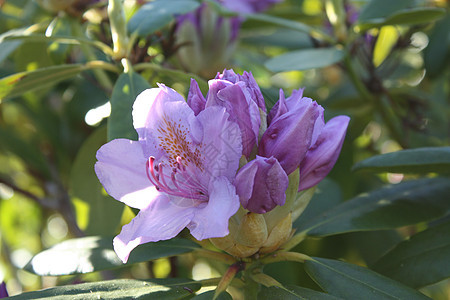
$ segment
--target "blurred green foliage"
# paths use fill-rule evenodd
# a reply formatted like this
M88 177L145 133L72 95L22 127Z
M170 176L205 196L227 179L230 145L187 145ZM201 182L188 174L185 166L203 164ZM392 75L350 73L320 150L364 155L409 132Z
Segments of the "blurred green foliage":
M435 299L448 299L450 268L449 216L450 74L450 7L446 0L374 0L356 1L334 0L287 0L274 5L267 13L244 15L237 48L229 64L236 72L251 71L262 89L268 108L277 101L280 87L287 93L305 86L305 94L324 106L327 119L338 114L350 115L351 121L340 158L327 179L320 183L315 196L294 227L310 236L293 250L319 258L305 264L279 262L266 267L265 272L283 284L292 285L292 298L308 295L319 297L365 295L367 288L354 283L355 279L367 280L370 287L385 289L405 297L415 293L357 266L365 266L412 287ZM40 295L47 297L62 293L85 293L87 289L96 289L95 296L122 298L130 290L133 294L161 293L174 300L181 291L183 297L200 289L200 284L191 280L157 279L148 282L154 289L141 289L135 281L95 282L73 287L67 284L122 278L183 277L199 280L222 274L226 269L222 263L206 258L199 260L192 253L169 259L164 257L195 250L194 246L152 256L136 259L137 264L122 266L109 256L111 244L95 249L108 264L92 274L63 269L58 277L39 277L21 269L38 253L67 239L89 236L112 236L135 215L106 194L94 175L95 151L108 139L137 136L131 124L131 105L139 92L162 81L186 96L192 76L205 92L207 79L182 69L177 61L177 51L175 22L177 14L194 10L202 1L187 0L147 1L124 1L129 43L124 57L118 57L111 33L106 1L60 1L58 9L54 1L0 0L0 281L5 280L11 295L58 285L68 285ZM268 298L286 297L286 291L271 287L262 289L260 296ZM338 271L352 274L352 282L337 276ZM217 6L217 13L229 18L233 15ZM404 261L406 272L402 271L399 261L412 254L413 258ZM162 256L163 260L141 263ZM344 259L347 264L330 259ZM340 283L333 285L330 278Z

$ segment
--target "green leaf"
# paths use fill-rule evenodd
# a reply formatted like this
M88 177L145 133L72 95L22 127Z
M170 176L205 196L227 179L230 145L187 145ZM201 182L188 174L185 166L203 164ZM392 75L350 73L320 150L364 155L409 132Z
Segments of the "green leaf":
M394 1L388 0L371 0L362 8L358 18L358 22L363 23L367 23L369 20L385 18L386 17L393 14L398 11L406 8L413 4L413 1L409 0L398 0Z
M313 258L313 260L309 260L305 262L305 268L309 275L327 292L333 295L347 299L355 299L355 298L368 300L371 299L377 300L384 299L406 299L410 300L417 299L430 299L413 289L365 268L340 261L321 258Z
M0 100L2 100L15 97L27 92L51 86L57 83L75 76L87 68L83 65L79 64L74 64L70 65L62 65L54 66L38 69L34 71L24 72L14 74L0 79Z
M373 265L372 269L386 276L410 286L417 288L432 284L444 279L450 277L450 220L444 223L428 229L413 236L408 240L402 242L385 255Z
M137 96L139 94L144 90L151 87L142 76L132 71L128 73L121 74L114 86L110 102L111 104L111 113L108 122L108 140L119 138L126 138L136 140L137 138L137 134L133 126L132 115L132 107Z
M446 214L450 209L450 201L447 200L450 193L450 179L446 178L427 178L408 181L393 185L389 185L377 190L367 193L362 194L331 209L325 211L315 218L303 225L298 231L303 231L312 236L325 236L348 232L371 230L390 229L432 220L440 217Z
M29 300L34 299L69 300L123 299L159 299L163 300L184 299L191 297L192 293L200 289L201 284L188 279L170 278L164 279L138 280L127 279L123 279L71 285L61 286L38 291L25 293L8 298L16 300L23 299Z
M431 172L444 173L450 172L450 147L428 147L424 148L420 148L403 150L375 156L357 163L353 166L353 171L358 171L360 170L376 172L409 173L427 173Z
M344 56L344 51L336 48L318 48L314 49L307 49L289 52L270 59L264 64L268 69L274 72L279 72L297 70L305 70L317 68L320 68L334 64L342 60Z
M258 299L263 300L281 299L286 300L295 300L299 299L306 300L326 300L341 299L334 296L324 293L301 287L289 285L284 288L277 287L275 286L267 288L268 287L261 287L261 291L259 292Z
M448 48L447 44L442 42L446 40L449 35L450 31L450 14L448 14L445 19L441 20L436 23L429 36L429 42L427 46L424 51L424 61L427 74L433 77L439 75L442 71L447 69L448 66L446 62Z
M318 29L302 23L294 21L288 20L284 18L277 17L264 14L248 14L244 17L249 20L253 20L272 24L286 28L306 33L320 40L324 40L334 44L334 39L325 33Z
M106 143L106 127L102 127L94 132L84 143L80 149L74 162L70 175L70 181L71 195L88 206L87 216L84 216L85 220L87 217L87 228L83 231L88 235L111 235L115 233L119 225L123 209L123 204L104 193L102 185L100 184L94 171L94 167L96 160L95 156L97 151L102 145ZM79 220L81 212L77 210L77 218Z
M47 250L41 252L33 257L24 269L35 274L42 276L56 276L87 273L114 268L119 268L125 266L117 256L112 247L112 237L91 236L87 237L68 240L54 246ZM190 252L199 247L197 244L189 240L175 238L170 240L144 244L139 246L133 250L128 261L125 265L167 257Z
M195 300L212 300L214 296L215 292L214 290L212 291L208 291L195 296L192 298L190 299ZM233 299L230 294L225 291L221 293L220 294L217 298L214 299L219 300L231 300Z
M319 183L311 200L305 210L295 222L294 221L293 228L301 228L311 220L318 216L323 212L337 205L342 202L342 193L340 188L338 184L333 181L326 178Z
M373 63L375 67L380 66L389 55L397 42L399 35L398 30L393 26L384 26L380 29L378 37L375 44L373 56Z
M370 28L383 26L388 25L415 25L424 23L433 22L442 18L445 14L445 9L439 8L423 7L416 8L406 9L400 10L386 17L367 20L363 23L357 26L362 30L366 30Z
M174 20L175 15L179 15L187 13L194 10L201 4L194 0L156 0L142 6L131 18L128 23L128 31L136 34L140 37L145 37L162 28Z

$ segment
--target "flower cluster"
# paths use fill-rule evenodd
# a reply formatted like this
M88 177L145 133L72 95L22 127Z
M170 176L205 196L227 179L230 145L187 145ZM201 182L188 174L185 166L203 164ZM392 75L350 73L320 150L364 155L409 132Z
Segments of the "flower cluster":
M131 222L123 227L121 232L114 240L114 248L119 257L126 262L131 251L139 244L173 238L186 226L197 240L230 237L226 242L216 239L212 242L235 256L248 256L263 248L273 251L289 237L291 225L291 213L285 213L276 222L268 221L265 216L277 207L286 206L286 193L291 177L295 179L299 191L309 189L323 179L335 164L342 145L349 119L345 116L338 116L324 123L323 108L311 99L303 97L302 89L295 91L288 99L280 91L280 99L272 109L267 113L262 94L251 73L236 74L231 70L226 70L209 81L209 90L205 98L196 81L192 80L187 101L175 91L163 85L143 92L137 97L133 107L133 121L140 140L116 139L102 146L97 153L96 173L107 192L116 199L141 211ZM242 243L252 250L240 252ZM282 239L276 237L282 228L284 233ZM231 216L239 216L236 222L231 222ZM262 231L261 235L254 234L255 229ZM257 238L257 242L248 241Z

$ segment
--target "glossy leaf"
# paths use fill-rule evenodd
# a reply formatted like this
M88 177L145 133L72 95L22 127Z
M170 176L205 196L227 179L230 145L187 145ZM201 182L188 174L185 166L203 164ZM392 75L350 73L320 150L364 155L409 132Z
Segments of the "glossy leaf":
M385 299L406 299L410 300L419 299L430 299L417 291L393 280L383 276L366 268L344 262L322 258L313 258L313 260L309 260L305 262L305 268L309 275L319 284L322 289L331 294L346 299L355 299L355 298L368 300L372 299L376 300Z
M268 69L274 72L279 72L297 70L305 70L329 66L342 60L344 56L344 51L336 48L319 48L315 49L307 49L289 52L270 59L264 64Z
M400 243L373 265L372 269L393 279L416 288L422 287L450 277L450 221L428 229L413 236L409 239Z
M450 147L428 147L426 148L420 148L404 150L375 156L365 160L361 161L354 165L353 170L356 171L362 170L376 172L410 173L425 173L434 172L441 173L450 172Z
M290 287L289 285L283 288L274 286L269 288L265 287L262 287L257 299L264 300L280 299L287 300L334 300L341 299L336 297L329 294L324 293L301 287L291 285Z
M38 69L34 71L17 73L0 79L0 100L2 100L15 97L27 92L51 86L57 83L75 76L87 68L83 65L79 64L73 64L71 65L62 65L54 66Z
M54 246L34 256L29 263L25 266L25 270L41 276L55 276L88 273L103 270L122 267L125 266L117 256L112 247L112 237L91 236L87 237L68 240ZM189 252L199 247L196 243L188 240L175 238L170 240L144 244L139 246L132 252L126 266L134 263L152 260L159 258L172 256Z
M445 215L450 209L450 201L447 200L450 193L450 179L446 178L432 178L426 179L413 180L393 185L389 185L382 188L356 197L324 212L301 227L296 230L300 231L304 231L311 236L325 236L347 232L371 230L390 229L432 220Z
M407 8L413 4L411 0L398 0L394 1L388 0L371 0L362 8L358 18L358 21L362 23L368 22L368 20L381 19L393 14L400 10Z
M123 204L104 193L102 185L100 184L94 171L94 165L96 161L95 155L97 151L102 145L106 143L106 127L102 127L93 133L84 143L78 153L73 165L70 176L70 181L71 195L77 198L77 201L81 201L88 207L86 216L82 216L87 220L87 228L83 229L87 235L112 235L117 231L123 210ZM83 213L77 210L78 215Z
M140 93L144 90L151 87L142 76L132 71L128 73L121 74L114 86L110 102L111 104L111 113L108 122L108 132L107 134L108 140L119 138L137 139L137 134L133 126L132 115L132 107L137 96Z
M192 293L200 289L201 285L194 281L187 279L168 278L164 279L138 280L127 279L123 279L107 281L103 281L63 286L56 287L39 291L25 293L9 298L16 300L24 299L28 300L37 299L43 300L48 299L74 300L119 299L162 299L160 300L184 299L190 297Z
M162 28L174 20L175 16L187 13L196 9L200 4L194 0L156 0L142 6L132 17L128 23L128 29L130 33L136 34L140 37L145 37Z
M442 71L447 69L447 65L446 61L448 48L441 42L446 39L450 32L450 14L448 14L445 19L441 20L435 24L429 37L429 41L428 45L424 50L424 61L426 70L429 75L434 77L438 75Z

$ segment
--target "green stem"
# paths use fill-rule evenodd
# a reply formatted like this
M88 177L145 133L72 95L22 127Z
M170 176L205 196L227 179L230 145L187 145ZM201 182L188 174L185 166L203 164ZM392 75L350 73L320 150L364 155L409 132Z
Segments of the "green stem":
M277 252L260 260L261 264L267 264L284 261L292 261L304 263L307 260L313 260L308 256L304 254L295 252Z
M123 0L108 0L108 15L110 22L111 32L113 43L114 59L121 59L127 56L128 50L129 39L127 33L126 21L125 16L123 5Z
M112 89L113 85L112 81L110 79L104 71L105 70L98 69L94 69L93 72L95 76L102 86L107 89L110 90ZM86 58L88 60L88 64L93 61L98 61L96 56L90 47L82 43L80 43L80 47ZM86 37L82 31L81 25L77 22L72 22L72 29L75 36L75 37L84 38Z
M266 287L276 286L278 287L282 287L282 284L270 276L266 274L262 273L251 274L253 280L258 283L261 284Z
M393 121L393 118L389 114L379 97L375 96L368 90L363 82L354 69L350 57L348 53L344 59L344 63L346 67L349 76L353 84L361 96L367 101L371 102L373 106L378 111L393 137L400 145L405 146L405 143L402 134L398 128Z
M118 74L121 73L121 70L115 65L99 60L95 60L97 61L90 61L85 64L86 68L91 69L98 69L110 71Z

